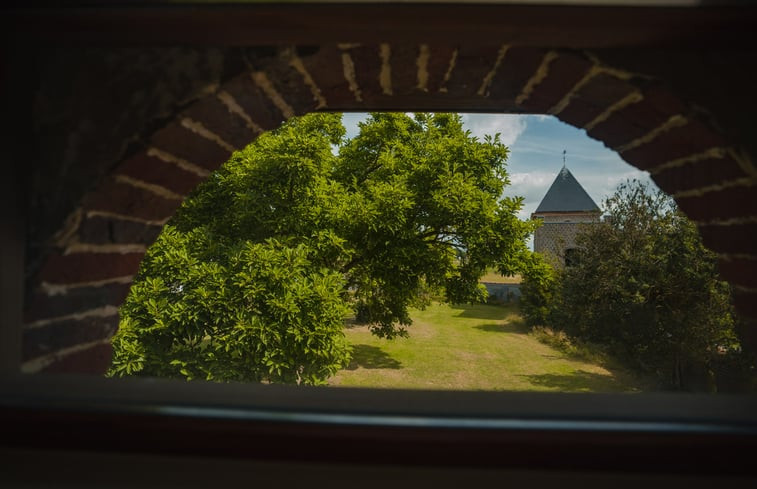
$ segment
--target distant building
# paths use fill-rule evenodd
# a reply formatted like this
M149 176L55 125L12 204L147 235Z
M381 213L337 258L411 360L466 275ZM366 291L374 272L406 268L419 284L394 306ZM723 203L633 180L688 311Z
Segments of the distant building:
M568 169L564 165L531 218L543 220L543 224L536 230L534 238L534 251L544 254L556 266L570 265L576 244L575 239L581 227L599 221L600 209Z

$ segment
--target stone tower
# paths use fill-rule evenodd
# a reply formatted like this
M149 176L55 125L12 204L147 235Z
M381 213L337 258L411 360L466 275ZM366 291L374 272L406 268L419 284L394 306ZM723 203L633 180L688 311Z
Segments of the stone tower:
M536 230L534 238L534 251L542 253L547 256L548 260L558 266L570 265L572 252L575 247L575 238L582 226L599 221L600 209L568 169L563 166L535 212L532 214L532 218L542 220L542 225Z

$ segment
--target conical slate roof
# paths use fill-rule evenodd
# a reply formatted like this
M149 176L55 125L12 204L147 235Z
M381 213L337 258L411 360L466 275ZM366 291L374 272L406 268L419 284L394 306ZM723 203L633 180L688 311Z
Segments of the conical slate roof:
M549 212L572 212L590 211L600 212L599 208L584 189L567 168L564 165L562 169L559 173L534 213Z

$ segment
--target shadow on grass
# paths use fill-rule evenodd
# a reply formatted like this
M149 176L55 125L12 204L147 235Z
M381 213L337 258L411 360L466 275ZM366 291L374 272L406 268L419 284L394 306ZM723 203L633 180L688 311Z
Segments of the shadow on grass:
M566 357L565 356L557 355L545 354L541 354L541 357L550 360L562 360ZM583 358L574 358L572 359L577 359L580 361L585 361L585 359ZM568 354L564 354L566 355L570 358L572 357ZM577 354L576 357L578 357Z
M570 374L553 374L521 375L525 378L533 385L554 389L564 392L612 392L629 391L613 377L605 375L578 370Z
M504 333L527 334L527 330L522 323L518 321L519 322L509 322L504 324L498 323L486 323L473 326L476 330L477 329L488 332Z
M472 318L497 320L501 319L511 313L517 310L511 305L472 304L453 304L449 306L454 310L462 311L456 316L464 318Z
M378 347L364 344L352 345L352 359L346 370L354 370L360 367L368 369L402 369L402 364Z
M344 320L344 325L345 329L364 328L368 327L369 325L365 323L359 322L353 317L349 317Z

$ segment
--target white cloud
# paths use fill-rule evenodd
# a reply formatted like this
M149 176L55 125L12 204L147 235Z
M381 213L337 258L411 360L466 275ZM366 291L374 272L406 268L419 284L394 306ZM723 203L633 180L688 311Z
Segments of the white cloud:
M528 219L537 208L556 176L556 172L538 171L523 173L513 173L509 175L511 183L505 190L504 195L524 197L523 209L519 213L520 219ZM602 174L574 174L579 182L590 195L597 205L601 207L604 199L614 193L618 184L628 179L636 179L650 183L653 189L654 184L649 177L648 173L638 170L630 170L621 174L606 173Z
M509 175L511 184L505 188L504 196L518 196L524 198L523 207L519 213L519 218L524 219L530 218L531 213L535 211L555 177L554 173L543 171L534 171L526 173L513 173Z
M463 123L465 128L471 131L474 136L481 138L485 135L493 135L500 132L502 142L508 146L513 145L516 141L526 129L527 125L527 116L515 114L462 114Z
M635 169L629 167L628 171L621 173L604 173L576 176L581 184L600 207L605 199L614 193L618 185L627 180L636 179L649 184L651 189L657 188L647 172Z
M350 113L349 112L343 114L342 122L346 130L346 136L349 138L353 138L357 136L359 131L358 126L359 123L365 121L369 116L369 114L360 112Z
M554 173L542 171L535 171L526 173L514 173L510 175L511 186L508 194L519 195L525 197L527 201L541 198L550 184L551 184L555 177Z

